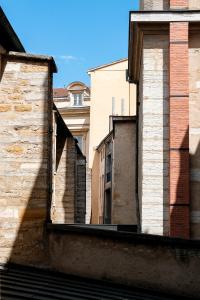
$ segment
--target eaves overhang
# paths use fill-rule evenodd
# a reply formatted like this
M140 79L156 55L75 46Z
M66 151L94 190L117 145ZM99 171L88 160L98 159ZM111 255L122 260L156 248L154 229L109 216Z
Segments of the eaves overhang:
M170 22L190 22L190 28L200 28L200 10L179 10L177 11L173 10L170 11L131 11L129 17L129 33L128 68L128 79L130 83L135 83L139 82L141 61L142 56L143 36L145 34L159 34L169 32L169 26Z

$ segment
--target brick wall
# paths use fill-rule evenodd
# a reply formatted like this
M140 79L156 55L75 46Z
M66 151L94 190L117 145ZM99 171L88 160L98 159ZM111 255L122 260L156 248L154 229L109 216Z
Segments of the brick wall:
M170 0L170 9L188 9L189 4L189 0Z
M189 238L189 97L188 62L188 23L184 22L178 22L174 23L170 23L170 48L169 57L170 79L170 134L169 132L170 140L170 163L169 168L170 180L169 184L170 188L169 198L170 206L170 235L186 238ZM173 5L183 5L183 1L171 1Z

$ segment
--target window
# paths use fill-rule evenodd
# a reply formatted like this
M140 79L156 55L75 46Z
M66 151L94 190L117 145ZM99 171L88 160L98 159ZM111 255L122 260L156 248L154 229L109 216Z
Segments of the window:
M73 105L76 106L82 106L82 94L80 93L76 93L78 94L73 94L74 101Z
M78 141L78 145L82 152L83 152L83 136L74 136L74 138Z

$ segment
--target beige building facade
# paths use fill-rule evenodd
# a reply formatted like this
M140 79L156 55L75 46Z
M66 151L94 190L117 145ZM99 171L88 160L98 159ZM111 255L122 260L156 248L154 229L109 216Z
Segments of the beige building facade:
M88 71L91 81L91 95L90 118L90 136L89 159L89 166L92 170L94 163L94 159L95 149L104 138L109 132L109 116L113 115L120 116L130 116L135 115L136 111L136 103L135 86L130 84L127 80L128 59L123 59L121 60L97 67Z
M136 90L134 85L130 84L127 80L128 59L123 59L118 61L117 61L91 69L88 71L91 81L91 95L90 118L90 135L89 158L89 165L92 175L91 192L92 206L96 211L95 205L96 201L98 202L100 192L97 173L99 169L99 161L97 147L105 137L109 134L110 131L109 116L132 116L136 114ZM102 222L96 217L92 217L92 223L97 223Z

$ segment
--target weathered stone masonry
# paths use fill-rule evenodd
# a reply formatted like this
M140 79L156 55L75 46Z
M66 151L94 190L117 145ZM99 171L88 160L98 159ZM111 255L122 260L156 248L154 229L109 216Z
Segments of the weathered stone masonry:
M86 203L86 160L79 148L76 141L72 135L58 111L54 105L54 118L55 122L54 127L54 131L53 148L56 156L53 159L53 193L51 209L51 214L52 222L61 224L72 223L85 223Z
M52 72L57 70L51 57L33 55L18 53L10 53L2 56L2 69L0 85L0 153L1 157L0 168L0 230L1 234L0 249L0 263L9 261L24 264L34 264L47 265L47 238L45 234L46 223L51 221L62 223L84 222L85 216L85 189L80 190L80 185L84 187L85 173L85 159L61 117L59 123L57 150L56 154L59 158L57 177L54 186L56 194L56 203L53 202L53 165L52 152L54 143L53 136ZM54 204L54 216L50 215L50 207ZM76 170L82 162L81 170ZM82 206L79 201L83 201ZM80 209L79 213L75 209Z
M11 53L2 57L2 69L0 87L0 153L1 157L0 178L0 226L1 230L0 261L5 262L9 260L22 263L30 261L31 259L32 263L40 262L45 265L44 244L44 225L47 218L47 201L50 197L49 192L50 177L49 170L50 153L49 150L49 137L51 117L50 111L52 107L52 100L49 93L52 87L52 72L56 70L51 58L26 55L27 54Z

